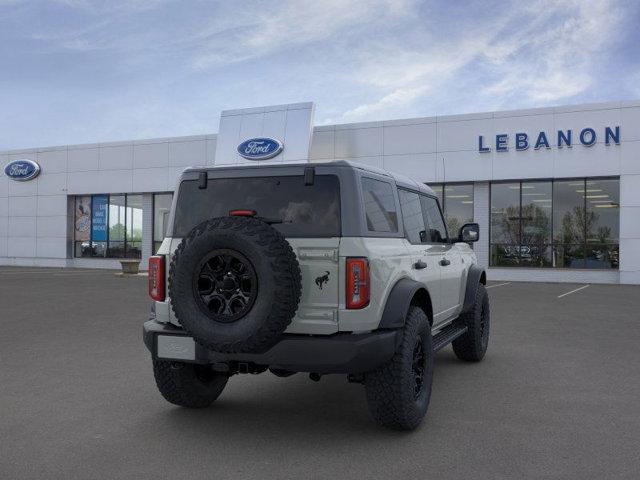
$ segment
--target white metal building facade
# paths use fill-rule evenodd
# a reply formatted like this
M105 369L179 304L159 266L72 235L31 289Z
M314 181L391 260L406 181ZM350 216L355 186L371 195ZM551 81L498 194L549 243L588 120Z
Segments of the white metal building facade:
M187 166L238 163L242 161L235 149L245 139L262 135L280 139L285 150L270 162L353 160L401 173L436 187L444 198L445 215L449 201L453 226L470 219L481 224L481 239L474 247L480 263L487 267L491 279L623 283L640 284L640 100L610 103L335 125L313 126L313 104L309 103L222 112L219 134L43 148L0 152L0 265L17 265L118 268L117 256L149 257L162 232L161 205L174 189L178 175ZM98 238L95 228L79 239L80 213L92 220L97 204L109 211L109 243ZM18 160L30 160L40 165L41 173L31 181L15 181L4 173L4 166ZM116 221L114 212L120 212L130 222ZM468 211L458 220L456 211Z

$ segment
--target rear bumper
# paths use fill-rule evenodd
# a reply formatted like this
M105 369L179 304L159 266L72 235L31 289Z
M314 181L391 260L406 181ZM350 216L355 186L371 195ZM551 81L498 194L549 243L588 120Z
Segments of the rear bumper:
M225 363L245 363L296 372L339 373L361 373L372 370L391 359L400 340L401 330L383 330L365 334L340 333L328 336L317 336L290 334L284 334L279 342L264 353L223 353L211 351L194 342L192 338L181 329L169 324L163 324L150 319L143 325L143 338L154 359L181 361L204 364Z

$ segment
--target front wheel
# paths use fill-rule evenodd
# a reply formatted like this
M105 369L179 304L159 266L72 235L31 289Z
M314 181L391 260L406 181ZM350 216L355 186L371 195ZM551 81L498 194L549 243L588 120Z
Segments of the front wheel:
M204 408L209 406L219 397L226 385L229 376L213 371L208 365L200 365L182 362L176 362L153 360L153 366L154 374L157 386L163 397L169 402L176 405L189 408Z
M484 357L488 347L490 324L490 313L489 298L484 284L479 284L476 291L476 294L472 308L467 312L460 316L459 320L461 321L462 325L467 326L467 332L453 341L452 344L454 352L459 359L471 362L480 362Z
M365 389L370 412L378 424L397 430L413 430L420 424L427 411L430 399L433 373L433 353L431 329L427 316L421 308L411 306L407 315L401 344L390 361L377 369L365 375Z

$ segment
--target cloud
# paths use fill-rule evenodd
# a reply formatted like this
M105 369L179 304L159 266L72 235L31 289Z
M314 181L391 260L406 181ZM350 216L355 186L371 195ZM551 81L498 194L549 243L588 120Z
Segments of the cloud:
M222 108L316 100L319 123L336 123L541 106L561 103L590 102L639 97L637 2L599 0L454 2L443 0L290 0L204 1L148 0L140 1L38 0L31 2L0 0L0 62L11 67L2 72L0 95L5 115L0 118L4 144L0 148L212 132Z
M432 94L478 55L482 50L485 41L478 39L471 41L464 39L457 42L443 42L421 51L407 51L397 50L392 46L378 46L375 53L380 58L385 58L384 62L367 60L357 72L357 78L369 87L385 92L381 97L348 110L341 115L340 121L356 121L376 115L392 115L400 114L403 108L427 94Z
M490 95L507 97L517 92L523 92L527 98L536 103L545 103L556 102L575 96L588 89L593 81L593 67L599 52L615 39L615 30L622 17L613 7L612 3L607 1L586 2L572 1L559 5L548 2L536 2L527 13L532 14L539 12L534 22L524 26L516 35L498 41L498 51L506 45L511 45L509 53L498 57L487 54L487 58L492 62L501 78L486 87L484 93ZM573 13L565 15L567 11Z
M343 0L330 0L303 2L293 0L279 1L270 9L244 9L231 15L233 23L214 23L196 34L192 42L199 48L193 60L193 65L200 70L262 57L282 50L332 39L347 29L359 26L370 26L384 19L399 18L407 14L413 2L408 0L354 0L347 2Z
M403 115L407 106L423 99L453 90L453 86L463 84L477 86L475 98L478 105L513 105L514 96L524 104L544 105L568 100L586 91L593 83L598 55L616 40L622 17L612 2L606 0L587 2L577 0L557 2L543 0L527 4L518 3L516 8L504 8L501 15L491 19L475 18L461 20L459 31L443 38L426 38L419 48L409 48L401 41L372 48L371 52L361 54L362 66L352 75L371 90L366 101L347 110L339 117L339 121L356 121L368 119L375 115Z
M429 89L427 85L422 87L408 88L401 88L397 89L374 102L360 105L343 113L339 120L344 121L349 121L353 119L370 118L375 115L379 115L391 111L396 108L407 105L421 96Z

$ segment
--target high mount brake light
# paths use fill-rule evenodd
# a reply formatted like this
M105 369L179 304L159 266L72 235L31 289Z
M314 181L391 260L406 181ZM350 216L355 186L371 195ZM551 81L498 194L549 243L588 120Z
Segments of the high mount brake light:
M365 307L369 304L370 296L370 276L368 259L363 257L346 258L346 309L360 309Z
M165 301L165 255L158 255L149 257L149 271L148 282L149 280L148 289L149 295L154 301Z
M236 209L234 210L230 210L229 212L229 216L243 216L254 217L258 214L255 210L245 209Z

